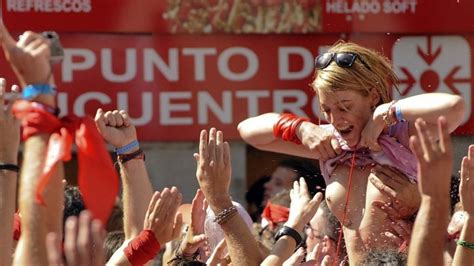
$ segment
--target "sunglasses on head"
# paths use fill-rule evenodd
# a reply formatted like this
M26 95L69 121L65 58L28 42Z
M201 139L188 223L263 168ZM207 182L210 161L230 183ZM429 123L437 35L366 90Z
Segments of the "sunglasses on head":
M368 70L372 70L369 66L358 54L349 52L333 53L328 52L320 55L315 58L315 68L318 69L324 69L329 66L331 62L335 61L338 66L344 68L351 68L358 57L361 62Z

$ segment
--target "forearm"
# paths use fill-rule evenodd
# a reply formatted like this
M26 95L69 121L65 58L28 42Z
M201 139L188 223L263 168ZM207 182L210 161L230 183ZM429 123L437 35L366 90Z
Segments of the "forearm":
M0 265L11 265L12 248L13 240L13 223L15 208L16 193L17 173L12 171L0 170L0 197L3 201L0 201L0 224L3 226L0 226L0 248ZM7 162L16 164L16 160L15 162Z
M437 125L438 116L445 116L448 126L449 131L451 132L459 126L463 119L466 107L464 102L460 96L443 93L429 93L427 94L422 94L410 97L397 101L396 106L399 107L403 115L403 118L410 122L414 122L417 118L421 117L429 124Z
M221 225L222 230L223 230L228 249L233 265L259 265L262 260L257 242L246 224L240 215L238 213ZM230 198L223 200L219 200L217 204L210 204L211 207L216 215L225 209L232 206Z
M408 265L443 265L443 254L445 239L445 234L448 223L449 207L449 202L445 199L432 199L424 197L421 204L413 229L409 248Z
M25 142L24 149L24 160L22 165L22 169L20 177L19 200L19 207L22 217L22 235L18 243L14 259L14 265L31 265L35 264L46 265L47 261L45 242L46 230L45 208L35 201L37 184L43 168L49 135L44 134L31 137Z
M275 244L268 257L267 256L261 265L269 266L276 265L282 265L292 254L295 250L296 246L296 244L295 240L288 236L281 236Z
M474 249L469 248L457 245L453 261L453 265L471 265L474 261ZM469 215L468 214L460 236L460 240L463 240L470 243L474 243L474 218Z
M153 194L153 189L149 179L144 160L138 159L133 159L120 166L121 170L121 174L123 189L124 226L125 239L130 240L137 236L143 230L143 223L148 206Z
M297 156L314 159L318 159L313 152L312 152L303 145L299 145L289 141L284 141L281 139L275 137L273 133L273 126L280 119L280 114L274 113L268 113L259 116L247 119L239 123L238 128L239 133L242 139L249 144L258 149L274 152ZM301 142L304 129L302 125L305 123L312 123L310 122L303 122L297 129L296 135Z
M273 134L273 125L278 121L280 114L274 113L267 113L255 117L249 118L239 123L238 130L242 139L251 145L257 147L264 147L272 143L277 140Z

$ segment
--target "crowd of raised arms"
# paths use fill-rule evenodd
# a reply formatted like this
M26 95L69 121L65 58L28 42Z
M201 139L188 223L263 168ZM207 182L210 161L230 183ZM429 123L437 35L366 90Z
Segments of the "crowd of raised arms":
M246 119L237 126L243 140L258 149L291 155L275 168L271 176L263 177L249 188L246 204L234 202L229 192L232 175L230 144L225 140L225 133L215 128L203 129L199 134L199 151L182 160L196 165L196 176L199 186L191 203L183 203L179 187L153 189L146 169L144 152L140 148L135 127L125 110L97 110L95 118L69 116L60 118L55 96L56 89L50 57L50 42L40 34L28 31L14 39L1 21L0 38L5 55L18 79L8 90L6 79L0 79L0 265L333 265L474 265L474 199L474 144L466 149L461 165L454 165L453 147L450 135L462 122L466 108L461 96L441 93L430 93L394 100L390 89L397 88L398 80L386 58L377 52L352 43L339 42L315 59L315 73L312 85L328 124L313 123L306 118L288 114L268 113ZM63 162L70 160L73 144L78 158L78 187L66 183ZM111 158L106 148L106 142L115 148L116 158ZM18 159L20 140L24 142L20 166ZM459 183L458 190L451 189L451 183ZM459 176L452 176L459 168ZM120 173L114 168L114 159Z

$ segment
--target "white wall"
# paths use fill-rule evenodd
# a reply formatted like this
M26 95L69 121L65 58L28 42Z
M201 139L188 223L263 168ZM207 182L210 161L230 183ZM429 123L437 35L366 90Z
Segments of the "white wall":
M141 142L140 144L146 155L146 165L155 190L160 190L165 187L177 186L183 194L183 202L191 202L198 186L195 174L196 172L196 164L192 154L198 151L198 143L191 142L169 143L145 143ZM230 142L231 149L232 165L233 173L231 187L231 195L233 199L241 203L245 206L246 177L245 146L242 142Z

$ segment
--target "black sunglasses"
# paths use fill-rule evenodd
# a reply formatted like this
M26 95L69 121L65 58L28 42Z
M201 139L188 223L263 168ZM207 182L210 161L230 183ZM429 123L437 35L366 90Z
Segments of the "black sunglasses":
M335 53L328 53L330 52L317 56L315 59L315 68L318 69L324 69L329 66L332 61L335 61L338 66L344 68L351 68L358 57L361 62L368 70L372 70L369 66L358 54L349 52Z

